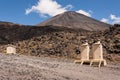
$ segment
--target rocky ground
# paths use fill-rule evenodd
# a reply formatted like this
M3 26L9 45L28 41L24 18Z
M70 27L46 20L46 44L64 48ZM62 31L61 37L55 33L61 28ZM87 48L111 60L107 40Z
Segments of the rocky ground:
M68 58L71 59L80 58L80 52L81 54L80 47L87 39L90 46L90 49L92 49L92 45L99 39L101 42L103 46L104 51L104 57L107 61L111 62L118 63L120 62L120 25L118 24L115 25L104 31L89 31L82 29L75 29L67 28L63 26L62 27L56 26L50 26L52 25L46 26L30 26L20 25L12 23L4 22L0 22L0 52L2 53L6 53L6 48L8 45L9 44L16 46L17 52L17 53L26 55L30 55L40 57L44 56L51 57L60 57L68 59ZM90 58L91 56L92 55L90 51Z
M91 67L88 65L84 65L82 66L78 64L74 64L72 59L61 59L57 58L41 57L35 57L20 55L10 55L0 54L0 80L119 80L120 78L120 64L115 65L109 64L105 67L97 68L99 67Z
M18 53L27 55L38 56L53 56L71 58L78 58L80 54L80 48L81 44L85 42L87 39L91 49L92 47L92 45L99 39L100 39L104 49L104 58L110 61L116 61L120 62L120 28L119 24L117 27L116 25L105 31L92 32L83 30L80 30L82 31L76 30L65 28L60 28L56 26L57 27L52 26L36 27L25 27L23 28L16 26L17 32L13 30L16 28L14 27L9 27L11 28L6 27L6 29L3 29L1 26L1 31L2 31L0 35L4 37L0 37L2 39L0 39L1 41L0 42L3 43L5 42L5 44L0 44L0 52L5 53L6 51L6 46L7 48L8 44L12 44L16 46L17 52ZM5 31L8 31L8 33L5 33ZM13 31L11 31L12 29ZM25 30L22 30L23 29ZM30 39L27 39L28 38Z

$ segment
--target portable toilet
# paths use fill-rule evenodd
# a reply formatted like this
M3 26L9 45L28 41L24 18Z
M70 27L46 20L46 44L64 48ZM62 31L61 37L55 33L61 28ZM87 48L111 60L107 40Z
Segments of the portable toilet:
M7 50L6 48L6 53L9 54L16 54L16 47L13 45L8 45Z

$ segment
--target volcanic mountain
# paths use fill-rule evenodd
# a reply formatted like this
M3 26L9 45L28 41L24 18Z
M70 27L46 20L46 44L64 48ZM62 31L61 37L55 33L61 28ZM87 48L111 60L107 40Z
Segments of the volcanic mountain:
M37 25L38 26L51 26L49 25L54 26L65 27L75 29L82 29L90 31L95 31L108 29L110 26L110 25L99 21L92 18L91 18L79 13L71 11L67 12L65 12L61 14L55 16L46 21L43 22Z

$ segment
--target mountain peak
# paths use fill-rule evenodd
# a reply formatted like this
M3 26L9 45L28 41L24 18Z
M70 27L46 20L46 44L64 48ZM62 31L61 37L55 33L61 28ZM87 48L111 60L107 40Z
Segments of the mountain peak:
M110 25L99 21L92 18L86 16L82 14L72 11L67 11L69 12L65 12L61 14L59 14L51 18L50 19L39 24L37 25L40 26L46 26L50 25L54 26L58 26L63 27L61 26L74 29L84 29L90 31L95 31L108 29L110 26Z
M67 11L63 13L66 14L74 14L78 12L73 11Z

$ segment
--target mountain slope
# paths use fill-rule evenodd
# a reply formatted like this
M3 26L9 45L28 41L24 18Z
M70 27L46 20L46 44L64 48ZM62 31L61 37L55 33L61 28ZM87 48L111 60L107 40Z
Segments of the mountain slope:
M1 22L0 20L0 44L11 44L13 42L17 42L33 38L33 37L37 37L38 36L50 34L56 32L65 31L78 32L82 32L80 33L85 32L87 31L85 30L81 30L83 29L79 30L69 29L70 28L55 26L44 26L40 27L36 26L29 26L17 24L9 22Z
M77 29L83 29L91 31L104 30L109 28L110 26L110 25L99 21L94 19L81 14L74 12L70 11L68 12L67 12L57 15L52 18L37 25L38 26L44 26L48 25L57 26L63 27L63 26L68 28Z
M72 58L76 58L80 53L80 45L86 41L84 40L88 40L88 43L91 45L99 39L100 39L103 45L104 49L104 57L110 60L120 61L120 57L118 57L119 53L120 53L120 26L118 25L113 26L108 29L104 31L89 31L81 29L79 30L71 29L66 27L54 26L40 26L42 27L36 26L28 26L11 23L3 22L1 23L0 24L0 52L2 53L6 53L6 48L8 45L9 44L13 44L15 45L17 49L17 53L26 54L26 55L43 56L55 56ZM112 56L113 55L117 56L117 57L114 57L110 56L110 52Z

